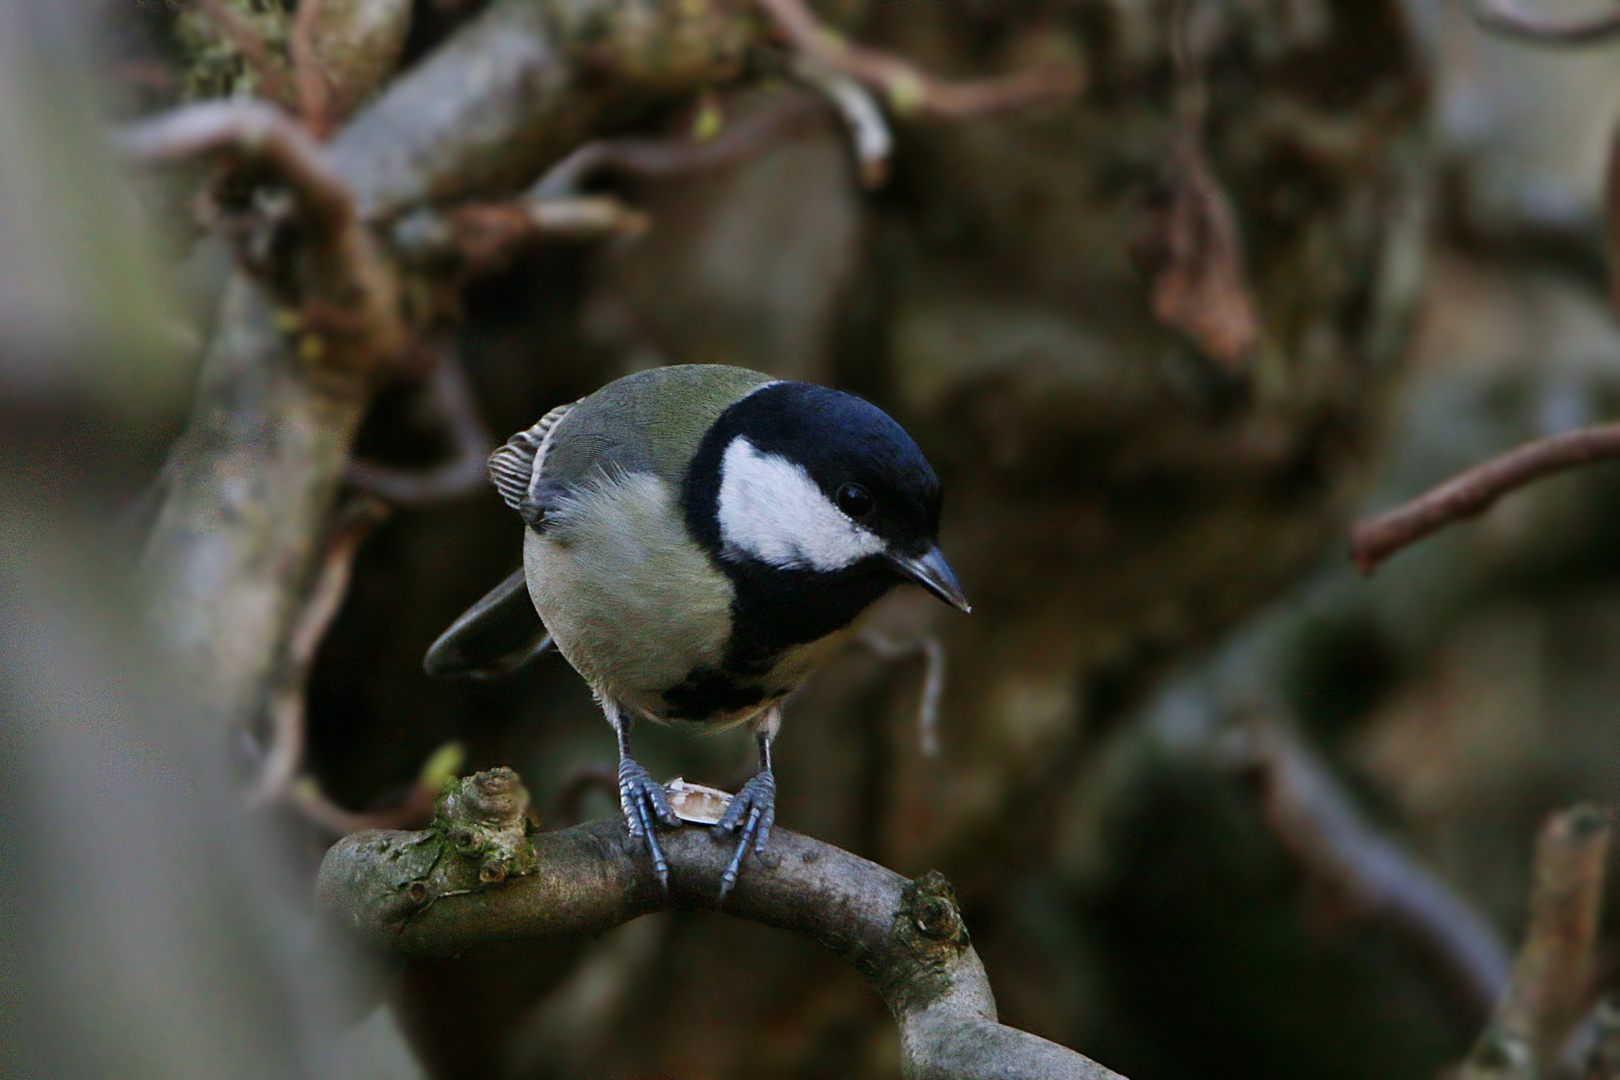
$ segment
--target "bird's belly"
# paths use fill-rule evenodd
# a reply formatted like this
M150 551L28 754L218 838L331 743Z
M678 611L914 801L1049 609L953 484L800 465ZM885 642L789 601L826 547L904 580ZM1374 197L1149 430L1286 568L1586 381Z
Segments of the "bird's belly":
M562 654L600 694L647 717L662 718L666 712L664 691L683 683L693 671L721 667L730 633L733 586L686 533L672 487L652 474L630 473L602 479L570 496L556 512L547 514L545 533L526 532L524 554L530 597Z

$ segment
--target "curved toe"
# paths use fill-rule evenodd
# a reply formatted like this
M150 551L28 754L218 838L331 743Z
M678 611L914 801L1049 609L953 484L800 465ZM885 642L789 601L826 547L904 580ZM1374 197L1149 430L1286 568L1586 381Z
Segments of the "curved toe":
M741 827L741 834L732 858L722 876L719 898L721 904L736 882L742 861L751 843L756 853L766 850L775 815L776 789L772 772L763 770L747 782L729 804L725 814L715 828L728 833Z
M644 768L632 760L624 759L620 764L618 777L621 808L630 835L644 837L660 884L668 892L668 863L656 839L655 827L658 823L671 828L680 826L681 822L670 805L663 787L651 779Z

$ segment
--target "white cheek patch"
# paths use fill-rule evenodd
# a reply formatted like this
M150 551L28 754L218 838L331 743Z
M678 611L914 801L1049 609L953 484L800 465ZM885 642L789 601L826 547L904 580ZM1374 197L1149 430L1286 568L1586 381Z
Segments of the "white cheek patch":
M804 468L780 456L759 452L745 437L739 436L728 445L722 459L718 514L724 556L731 558L750 556L777 567L829 571L840 569L884 550L883 541L848 518L825 496Z

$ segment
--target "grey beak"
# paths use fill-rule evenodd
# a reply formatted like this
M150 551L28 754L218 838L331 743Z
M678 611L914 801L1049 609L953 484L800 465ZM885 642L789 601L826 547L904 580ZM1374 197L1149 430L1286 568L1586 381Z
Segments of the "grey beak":
M901 571L927 589L944 602L965 613L971 613L971 607L962 589L939 548L934 546L921 556L911 557L892 552L887 556Z

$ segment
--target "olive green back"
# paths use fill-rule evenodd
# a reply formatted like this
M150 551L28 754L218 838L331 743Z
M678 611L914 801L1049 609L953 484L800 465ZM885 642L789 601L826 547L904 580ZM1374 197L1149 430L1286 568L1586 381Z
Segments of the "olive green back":
M679 365L648 370L618 379L576 404L557 424L546 452L543 478L567 485L581 484L605 472L611 475L617 471L651 473L678 487L703 435L729 406L772 379L769 375L742 368L717 365Z

